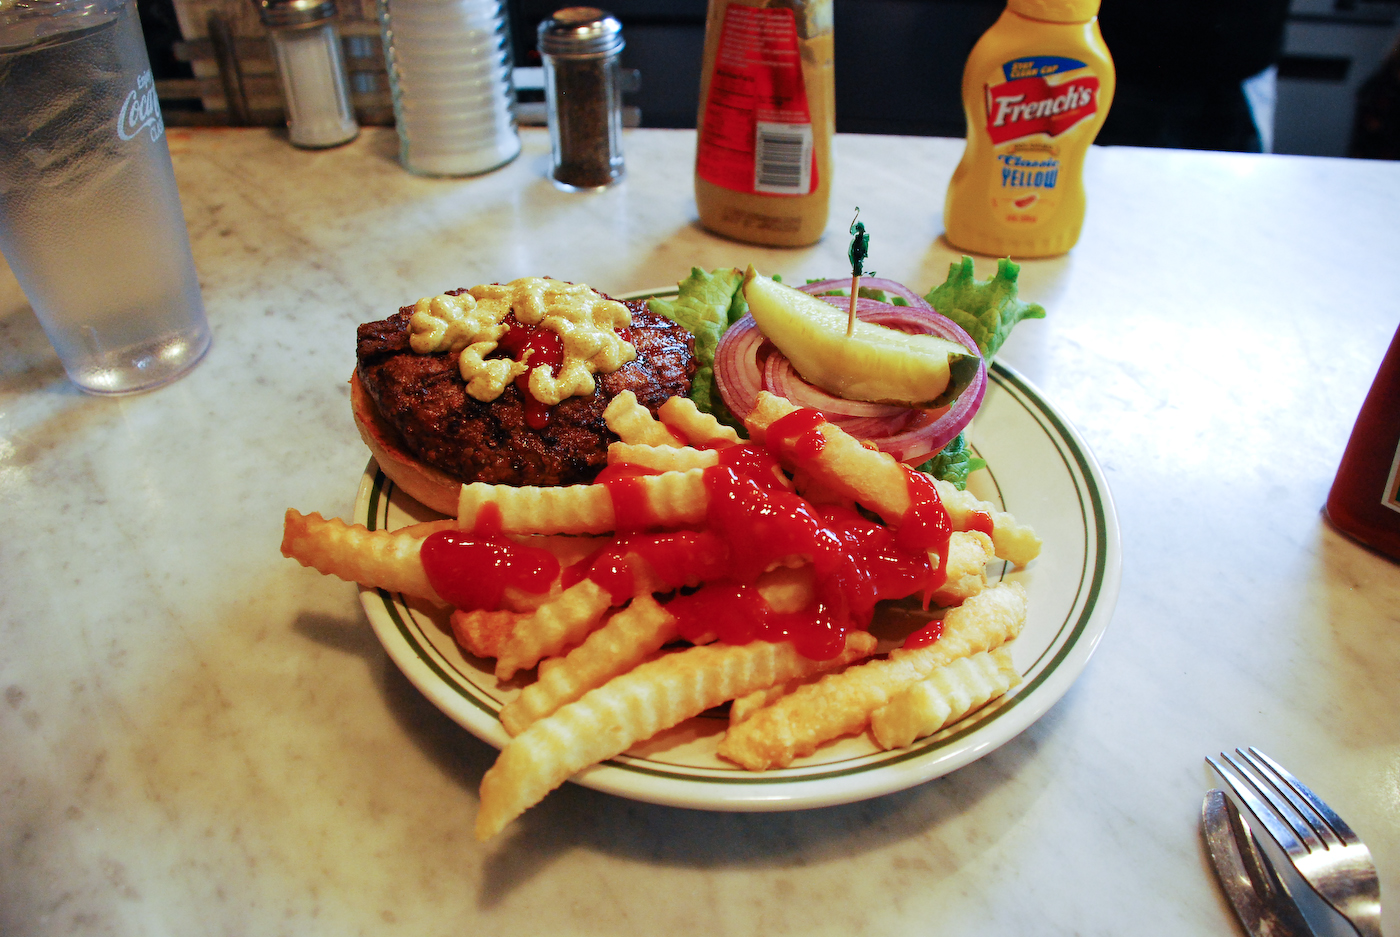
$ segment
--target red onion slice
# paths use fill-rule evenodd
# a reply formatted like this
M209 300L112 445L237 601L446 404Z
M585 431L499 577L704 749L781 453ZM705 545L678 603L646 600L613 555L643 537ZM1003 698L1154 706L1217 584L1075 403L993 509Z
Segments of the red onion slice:
M899 461L916 465L920 464L939 452L970 424L985 395L986 383L986 372L984 363L970 384L950 407L939 416L930 415L926 422L922 420L900 433L884 438L871 440L883 451L888 452Z
M861 277L859 287L881 290L887 294L901 297L908 301L913 307L932 308L925 299L902 284L889 279L873 277ZM844 290L849 294L850 284L850 277L819 281L795 287L800 290L814 295L834 290ZM844 301L849 306L849 296L824 298Z
M758 392L763 389L761 368L758 363L759 348L766 340L750 315L746 315L726 329L716 348L714 363L715 383L725 404L736 417L742 420L753 410Z
M887 419L898 416L907 416L909 408L902 406L847 399L836 396L805 381L782 353L775 348L769 354L763 365L763 389L784 397L796 406L820 410L829 417L840 416Z
M920 411L906 408L899 415L886 418L859 418L837 417L828 420L838 426L850 435L859 439L869 439L874 441L893 436L905 430L919 419Z

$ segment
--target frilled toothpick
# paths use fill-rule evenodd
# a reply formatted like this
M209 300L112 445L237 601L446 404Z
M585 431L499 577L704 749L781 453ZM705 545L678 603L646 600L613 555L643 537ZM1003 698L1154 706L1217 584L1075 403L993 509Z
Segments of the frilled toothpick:
M869 250L869 237L863 224L858 221L859 211L858 206L849 233L853 236L848 255L852 268L847 337L852 337L855 323L860 279L863 274L863 266Z

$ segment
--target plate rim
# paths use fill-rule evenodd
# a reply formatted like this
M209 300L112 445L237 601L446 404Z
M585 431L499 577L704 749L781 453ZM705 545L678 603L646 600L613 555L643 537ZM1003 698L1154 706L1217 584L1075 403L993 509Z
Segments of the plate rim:
M1027 672L1035 674L1009 695L966 720L895 753L884 752L766 772L656 764L626 753L582 771L570 779L591 788L645 802L688 808L743 812L806 809L855 802L912 787L959 769L1005 744L1039 720L1073 686L1100 643L1115 610L1121 575L1121 537L1114 503L1101 467L1076 429L1029 380L1004 363L993 361L988 375L1032 416L1055 445L1073 482L1086 528L1085 563L1065 621ZM496 715L471 691L457 684L409 634L407 602L381 589L360 587L361 603L385 652L411 683L445 714L475 736L499 749L509 740ZM387 519L393 486L371 457L356 495L354 521L374 529L380 513ZM675 287L625 293L620 299L646 298L676 294ZM846 779L861 774L865 783L850 786ZM1073 457L1079 473L1069 467L1067 457ZM472 690L487 696L487 691L473 683ZM1068 638L1058 638L1069 627Z

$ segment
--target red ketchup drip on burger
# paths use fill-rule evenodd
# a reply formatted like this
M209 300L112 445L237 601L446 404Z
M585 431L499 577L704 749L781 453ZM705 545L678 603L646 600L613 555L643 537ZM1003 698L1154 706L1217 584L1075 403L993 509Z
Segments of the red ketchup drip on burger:
M564 345L559 335L552 330L539 326L531 326L520 323L512 313L504 320L509 329L498 341L498 347L517 361L524 361L532 369L543 364L556 374L564 361ZM522 393L526 424L533 429L541 429L547 426L553 407L537 400L528 388L529 371L516 377L514 384Z
M546 592L559 573L559 564L554 555L543 549L524 546L500 535L483 535L475 531L449 530L428 535L421 547L421 559L430 584L442 599L457 608L465 610L494 609L500 605L505 589L511 586L532 593Z

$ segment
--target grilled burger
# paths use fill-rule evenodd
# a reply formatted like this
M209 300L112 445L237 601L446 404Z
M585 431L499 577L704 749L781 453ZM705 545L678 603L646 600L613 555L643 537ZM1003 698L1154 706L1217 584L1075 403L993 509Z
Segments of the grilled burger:
M357 366L352 381L352 409L361 435L385 473L416 500L441 513L455 516L462 482L546 486L588 483L606 464L607 446L619 438L606 427L602 414L612 398L628 389L653 413L669 396L688 394L696 368L691 334L671 321L648 311L645 301L620 302L583 286L538 277L453 291L404 307L387 319L360 325L357 337Z

